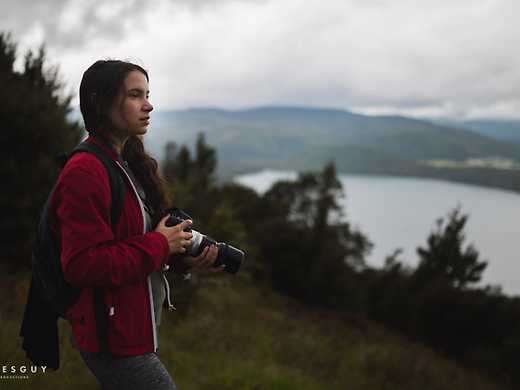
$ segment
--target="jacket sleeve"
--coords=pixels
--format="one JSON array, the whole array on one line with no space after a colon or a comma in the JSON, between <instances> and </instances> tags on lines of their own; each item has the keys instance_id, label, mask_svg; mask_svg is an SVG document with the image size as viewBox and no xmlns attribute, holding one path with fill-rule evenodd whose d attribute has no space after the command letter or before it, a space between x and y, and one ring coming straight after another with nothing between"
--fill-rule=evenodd
<instances>
[{"instance_id":1,"label":"jacket sleeve","mask_svg":"<svg viewBox=\"0 0 520 390\"><path fill-rule=\"evenodd\" d=\"M160 268L169 258L169 250L167 240L161 233L153 232L132 236L123 240L116 240L111 226L110 215L111 200L110 195L110 187L105 169L97 160L94 169L88 169L78 164L65 171L56 189L55 198L56 221L61 237L61 261L65 279L73 285L80 287L118 286L133 283L146 278L152 272Z\"/></svg>"}]
</instances>

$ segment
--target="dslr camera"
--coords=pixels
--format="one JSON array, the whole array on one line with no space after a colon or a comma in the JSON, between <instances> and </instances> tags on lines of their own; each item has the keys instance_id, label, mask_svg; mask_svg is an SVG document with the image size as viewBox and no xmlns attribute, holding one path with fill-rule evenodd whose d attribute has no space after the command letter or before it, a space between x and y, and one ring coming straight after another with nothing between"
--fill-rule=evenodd
<instances>
[{"instance_id":1,"label":"dslr camera","mask_svg":"<svg viewBox=\"0 0 520 390\"><path fill-rule=\"evenodd\" d=\"M218 267L224 265L224 270L232 274L237 273L245 257L245 253L241 250L226 243L222 242L217 242L210 237L195 230L187 227L184 231L189 232L193 235L190 246L186 248L186 252L182 255L195 256L200 255L205 248L213 244L218 247L218 253L217 258L214 263L214 267ZM167 209L167 213L170 217L166 221L166 226L173 226L177 225L183 221L188 219L194 221L187 213L180 209L176 208Z\"/></svg>"}]
</instances>

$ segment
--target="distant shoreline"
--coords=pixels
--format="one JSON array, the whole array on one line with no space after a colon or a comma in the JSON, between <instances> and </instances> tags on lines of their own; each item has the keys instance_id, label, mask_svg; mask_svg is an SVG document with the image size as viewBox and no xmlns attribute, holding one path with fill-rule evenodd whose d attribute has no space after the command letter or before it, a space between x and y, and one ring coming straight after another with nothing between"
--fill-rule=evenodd
<instances>
[{"instance_id":1,"label":"distant shoreline","mask_svg":"<svg viewBox=\"0 0 520 390\"><path fill-rule=\"evenodd\" d=\"M475 186L486 188L492 188L516 194L520 194L520 171L516 170L505 170L494 168L440 168L428 167L429 169L423 174L372 172L365 172L358 170L352 171L338 170L338 175L351 175L372 176L413 178L424 179L430 179ZM302 170L266 167L264 168L252 168L222 175L222 172L219 172L220 181L231 181L235 176L258 173L264 171L287 172L303 172L309 170Z\"/></svg>"}]
</instances>

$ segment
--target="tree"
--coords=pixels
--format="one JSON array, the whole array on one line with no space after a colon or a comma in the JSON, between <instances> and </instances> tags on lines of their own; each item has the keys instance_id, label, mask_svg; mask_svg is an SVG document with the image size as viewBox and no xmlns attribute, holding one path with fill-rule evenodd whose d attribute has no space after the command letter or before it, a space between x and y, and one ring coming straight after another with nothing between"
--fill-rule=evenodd
<instances>
[{"instance_id":1,"label":"tree","mask_svg":"<svg viewBox=\"0 0 520 390\"><path fill-rule=\"evenodd\" d=\"M217 163L216 150L210 146L206 144L204 134L198 134L193 156L190 150L186 145L178 146L172 142L167 143L165 149L165 157L161 164L163 176L167 179L170 185L169 192L175 206L183 209L191 215L197 223L199 227L206 225L213 216L216 206L216 202L208 202L208 198L214 201L217 195L218 189L215 185L215 174Z\"/></svg>"},{"instance_id":2,"label":"tree","mask_svg":"<svg viewBox=\"0 0 520 390\"><path fill-rule=\"evenodd\" d=\"M183 145L179 148L176 143L169 141L165 147L165 157L162 163L162 172L164 176L170 183L175 184L188 185L202 189L207 189L215 182L215 172L217 164L216 152L215 149L207 145L204 134L200 133L197 137L195 148L195 154L193 157L186 145Z\"/></svg>"},{"instance_id":3,"label":"tree","mask_svg":"<svg viewBox=\"0 0 520 390\"><path fill-rule=\"evenodd\" d=\"M195 159L193 162L193 172L196 183L199 187L206 189L214 183L215 175L217 164L216 150L213 148L208 146L205 140L204 133L199 133L197 138L195 147L196 155Z\"/></svg>"},{"instance_id":4,"label":"tree","mask_svg":"<svg viewBox=\"0 0 520 390\"><path fill-rule=\"evenodd\" d=\"M60 166L56 159L59 154L70 151L80 140L82 133L78 124L70 122L68 117L72 97L63 93L64 86L59 80L57 67L48 67L43 45L37 52L28 51L25 56L22 71L16 71L14 65L16 58L16 45L9 34L0 33L0 118L0 143L2 150L2 162L0 170L4 183L0 199L2 214L0 225L0 233L3 239L4 256L1 258L14 266L30 263L30 253L41 208L58 175Z\"/></svg>"},{"instance_id":5,"label":"tree","mask_svg":"<svg viewBox=\"0 0 520 390\"><path fill-rule=\"evenodd\" d=\"M176 163L176 159L178 151L177 152L178 147L176 143L171 141L168 141L165 146L165 152L163 161L161 163L163 177L165 178L167 182L171 183L175 180L176 170L177 170Z\"/></svg>"},{"instance_id":6,"label":"tree","mask_svg":"<svg viewBox=\"0 0 520 390\"><path fill-rule=\"evenodd\" d=\"M371 245L367 238L360 232L353 229L345 219L342 207L337 200L344 196L341 184L337 178L334 164L330 163L319 173L302 173L295 182L286 181L277 183L263 196L266 202L265 213L265 223L260 225L264 231L258 231L255 235L260 242L263 253L269 261L274 285L279 288L308 302L336 306L343 306L346 299L352 299L349 293L353 286L353 273L364 266L364 258Z\"/></svg>"},{"instance_id":7,"label":"tree","mask_svg":"<svg viewBox=\"0 0 520 390\"><path fill-rule=\"evenodd\" d=\"M469 216L460 214L460 208L458 207L448 214L446 225L443 218L438 219L436 230L429 235L426 248L418 247L417 252L420 258L420 262L415 272L415 277L421 284L440 279L456 288L464 288L469 284L478 283L481 279L482 274L488 263L484 261L479 261L479 252L470 244L464 251L462 247L465 237L463 230Z\"/></svg>"}]
</instances>

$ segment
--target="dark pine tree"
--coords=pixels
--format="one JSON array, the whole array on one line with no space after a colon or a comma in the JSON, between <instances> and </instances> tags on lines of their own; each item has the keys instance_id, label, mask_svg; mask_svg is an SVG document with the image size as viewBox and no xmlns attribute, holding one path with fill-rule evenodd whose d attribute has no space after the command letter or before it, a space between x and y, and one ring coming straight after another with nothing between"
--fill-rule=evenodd
<instances>
[{"instance_id":1,"label":"dark pine tree","mask_svg":"<svg viewBox=\"0 0 520 390\"><path fill-rule=\"evenodd\" d=\"M455 288L463 288L471 284L478 283L481 279L482 274L487 265L487 261L479 261L479 254L472 244L463 249L463 245L465 238L463 231L468 218L467 214L462 216L458 207L448 214L446 224L443 218L437 220L436 230L429 235L426 248L420 247L417 250L420 260L414 276L419 283L424 284L433 281L443 281Z\"/></svg>"},{"instance_id":2,"label":"dark pine tree","mask_svg":"<svg viewBox=\"0 0 520 390\"><path fill-rule=\"evenodd\" d=\"M30 51L25 54L21 71L15 70L16 46L9 34L0 33L0 112L0 143L3 157L0 167L1 176L4 181L0 198L2 214L0 225L0 234L3 240L2 247L4 251L1 261L16 267L21 264L29 264L32 244L42 206L59 172L60 166L56 159L59 154L70 151L80 140L82 133L79 125L68 120L71 97L63 92L64 86L59 80L57 68L48 66L43 45L36 53Z\"/></svg>"},{"instance_id":3,"label":"dark pine tree","mask_svg":"<svg viewBox=\"0 0 520 390\"><path fill-rule=\"evenodd\" d=\"M371 246L369 240L360 232L352 228L345 218L339 199L344 196L341 184L337 178L334 164L330 163L320 173L304 173L294 182L285 181L276 183L264 196L265 204L266 223L262 224L264 232L259 231L256 236L270 265L273 283L277 288L300 298L309 303L327 305L333 307L345 307L354 301L353 292L355 281L355 271L364 266L364 257Z\"/></svg>"}]
</instances>

